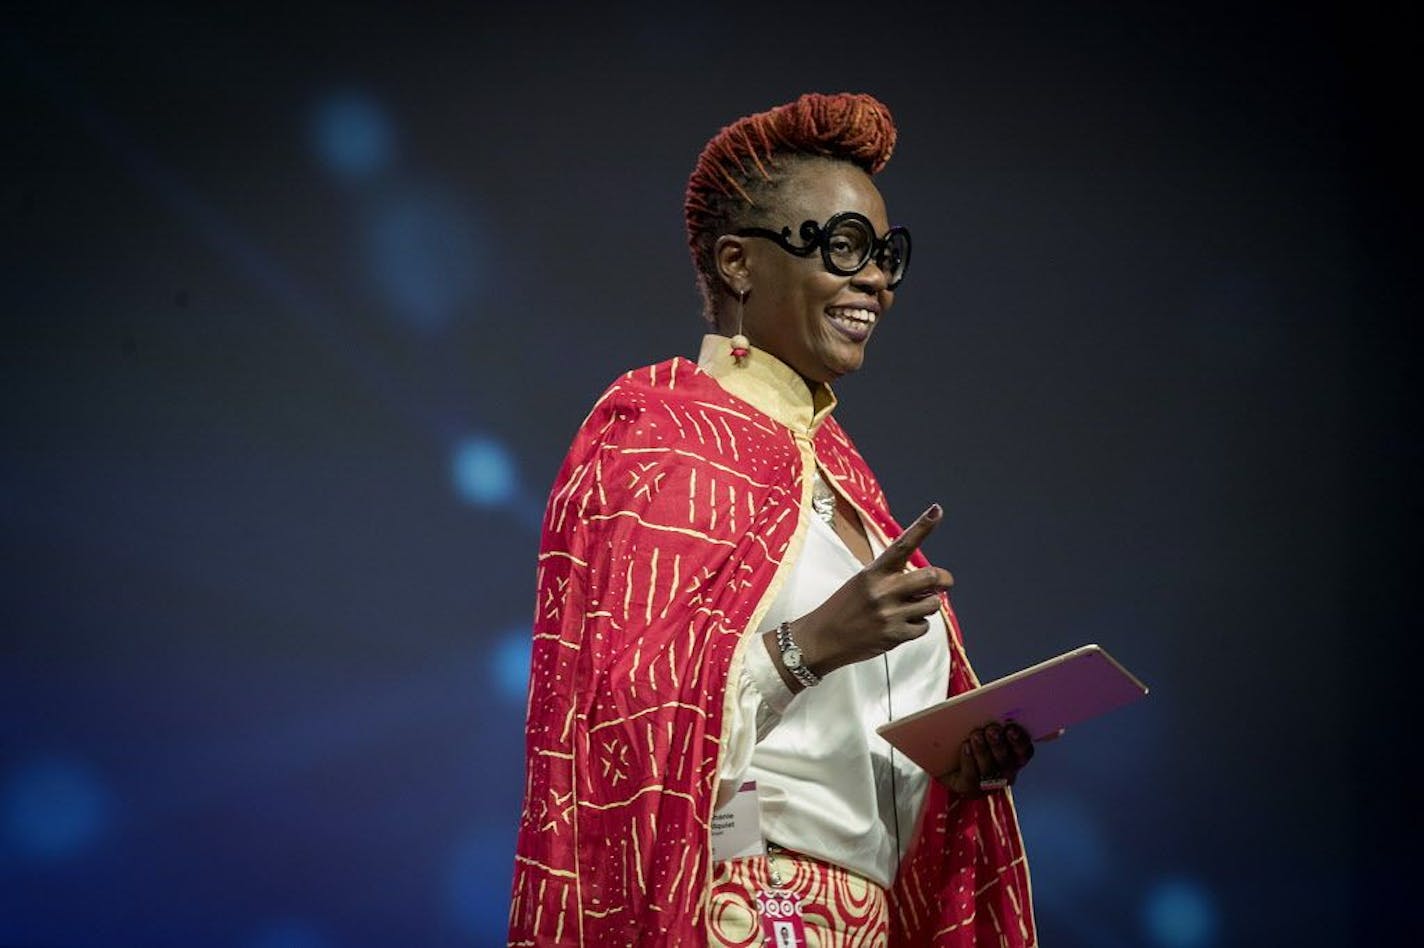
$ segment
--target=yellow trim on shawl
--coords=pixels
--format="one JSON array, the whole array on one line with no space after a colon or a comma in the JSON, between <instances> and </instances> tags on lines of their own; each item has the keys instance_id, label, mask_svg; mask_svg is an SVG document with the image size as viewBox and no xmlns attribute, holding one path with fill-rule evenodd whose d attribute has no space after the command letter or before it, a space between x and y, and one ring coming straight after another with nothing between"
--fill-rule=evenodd
<instances>
[{"instance_id":1,"label":"yellow trim on shawl","mask_svg":"<svg viewBox=\"0 0 1424 948\"><path fill-rule=\"evenodd\" d=\"M765 350L754 347L740 365L731 354L730 338L710 333L703 337L698 359L698 367L713 378L730 394L752 405L798 435L810 437L836 406L836 399L829 386L817 382L814 389L790 367Z\"/></svg>"},{"instance_id":2,"label":"yellow trim on shawl","mask_svg":"<svg viewBox=\"0 0 1424 948\"><path fill-rule=\"evenodd\" d=\"M797 525L782 559L740 637L728 667L727 683L723 696L722 732L719 736L716 773L720 773L721 759L726 747L728 723L734 715L746 647L757 647L761 636L754 634L784 583L801 551L807 526L805 512L810 506L812 477L817 462L811 440L821 423L837 405L829 386L817 385L814 390L792 369L766 351L754 348L741 365L731 356L730 338L709 333L703 339L697 365L729 394L749 404L789 430L801 459L799 511ZM705 849L706 882L701 909L709 909L714 867L709 833ZM703 924L711 926L711 917L703 911ZM715 800L715 788L710 796Z\"/></svg>"}]
</instances>

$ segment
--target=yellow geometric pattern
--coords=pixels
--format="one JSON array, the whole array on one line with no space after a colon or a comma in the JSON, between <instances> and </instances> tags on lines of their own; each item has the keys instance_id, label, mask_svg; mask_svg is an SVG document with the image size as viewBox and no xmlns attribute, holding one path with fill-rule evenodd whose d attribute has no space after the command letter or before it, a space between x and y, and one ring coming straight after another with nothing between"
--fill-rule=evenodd
<instances>
[{"instance_id":1,"label":"yellow geometric pattern","mask_svg":"<svg viewBox=\"0 0 1424 948\"><path fill-rule=\"evenodd\" d=\"M788 369L755 349L746 372L713 355L701 369L681 358L626 374L598 400L575 439L549 498L537 573L533 659L527 729L527 781L510 918L510 945L705 945L713 866L708 833L730 676L737 673L745 631L754 627L798 555L814 466L818 464L884 540L898 532L879 487L845 434L828 417L835 401L827 388L812 392ZM949 825L947 802L940 798L926 846L911 854L894 907L908 927L943 945L974 944L957 936L983 928L974 913L991 914L1014 946L1032 944L1032 916L1021 846L1003 869L992 864L1005 846L999 839L952 870L973 892L968 916L942 917L946 845L962 827ZM1018 845L1011 804L1001 814L962 810L966 825ZM948 603L952 656L963 688L973 684ZM984 889L984 872L1003 879L1004 898Z\"/></svg>"}]
</instances>

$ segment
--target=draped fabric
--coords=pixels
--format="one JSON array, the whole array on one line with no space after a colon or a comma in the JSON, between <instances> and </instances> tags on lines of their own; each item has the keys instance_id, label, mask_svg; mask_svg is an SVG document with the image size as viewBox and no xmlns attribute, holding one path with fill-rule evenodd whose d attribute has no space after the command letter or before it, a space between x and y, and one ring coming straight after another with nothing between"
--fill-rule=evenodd
<instances>
[{"instance_id":1,"label":"draped fabric","mask_svg":"<svg viewBox=\"0 0 1424 948\"><path fill-rule=\"evenodd\" d=\"M766 390L726 384L682 357L625 374L601 396L574 438L546 508L538 566L533 656L526 736L527 781L517 849L509 937L510 945L706 945L711 869L709 829L725 715L736 690L726 687L744 646L799 553L815 463L859 511L866 526L888 541L900 532L869 469L834 419L812 412L812 395L788 369L758 349L753 355L785 384ZM921 824L891 896L892 944L949 946L1034 944L1029 883L1011 797L955 802L932 783ZM951 651L951 694L976 686L947 598L943 601Z\"/></svg>"}]
</instances>

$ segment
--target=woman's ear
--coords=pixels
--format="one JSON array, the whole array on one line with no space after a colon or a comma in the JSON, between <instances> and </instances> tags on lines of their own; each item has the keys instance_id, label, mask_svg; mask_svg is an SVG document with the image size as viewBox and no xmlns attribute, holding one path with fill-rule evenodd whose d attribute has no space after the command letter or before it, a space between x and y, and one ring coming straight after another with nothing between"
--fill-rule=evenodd
<instances>
[{"instance_id":1,"label":"woman's ear","mask_svg":"<svg viewBox=\"0 0 1424 948\"><path fill-rule=\"evenodd\" d=\"M739 296L749 290L751 279L747 247L744 239L733 235L724 235L718 238L714 246L714 260L717 273L723 285L732 296Z\"/></svg>"}]
</instances>

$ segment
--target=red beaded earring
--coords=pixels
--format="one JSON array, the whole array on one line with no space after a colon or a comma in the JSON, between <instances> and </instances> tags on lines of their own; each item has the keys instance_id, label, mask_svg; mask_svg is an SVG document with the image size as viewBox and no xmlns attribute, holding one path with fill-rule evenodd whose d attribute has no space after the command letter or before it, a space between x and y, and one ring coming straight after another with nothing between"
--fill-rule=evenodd
<instances>
[{"instance_id":1,"label":"red beaded earring","mask_svg":"<svg viewBox=\"0 0 1424 948\"><path fill-rule=\"evenodd\" d=\"M743 365L750 352L750 342L743 333L744 303L747 290L741 290L738 295L738 312L737 333L730 339L731 354L739 366Z\"/></svg>"}]
</instances>

